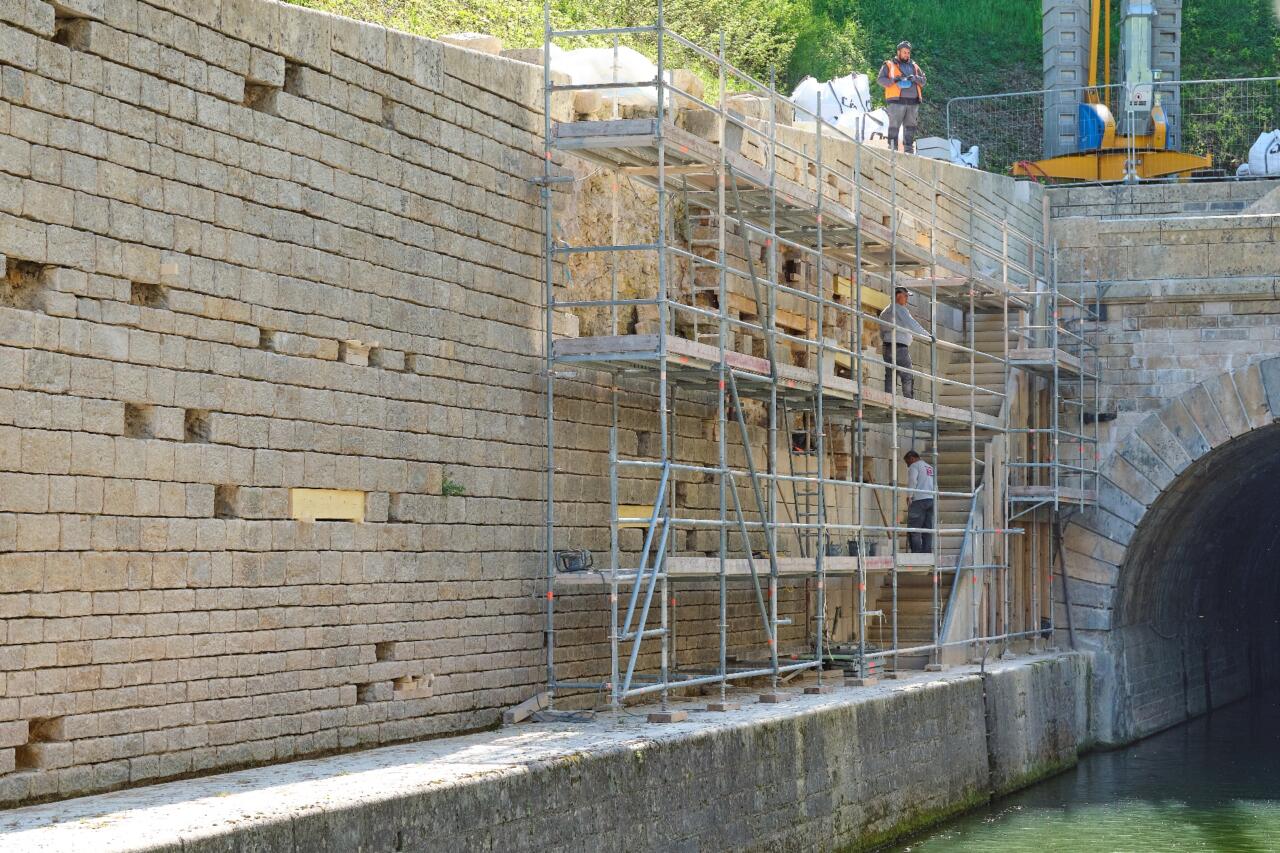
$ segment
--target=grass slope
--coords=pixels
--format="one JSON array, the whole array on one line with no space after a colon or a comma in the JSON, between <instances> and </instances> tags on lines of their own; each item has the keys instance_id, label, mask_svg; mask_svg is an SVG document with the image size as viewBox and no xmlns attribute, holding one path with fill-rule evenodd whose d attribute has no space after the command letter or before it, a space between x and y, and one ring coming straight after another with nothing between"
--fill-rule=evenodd
<instances>
[{"instance_id":1,"label":"grass slope","mask_svg":"<svg viewBox=\"0 0 1280 853\"><path fill-rule=\"evenodd\" d=\"M921 120L924 134L941 134L946 100L959 96L1039 89L1042 85L1041 0L698 0L663 0L668 27L705 46L714 48L723 29L731 61L765 82L776 68L779 87L787 90L807 74L823 80L858 70L872 75L901 38L914 42L917 60L929 74L928 98ZM1183 79L1280 75L1280 34L1273 0L1184 0ZM500 37L508 48L542 45L543 9L541 0L289 0L296 3L429 36L462 31L486 32ZM657 0L551 0L554 25L563 28L646 25L656 20ZM706 65L674 51L669 64L695 68L713 88L715 74ZM652 43L632 45L653 55ZM1112 0L1117 19L1120 0Z\"/></svg>"},{"instance_id":2,"label":"grass slope","mask_svg":"<svg viewBox=\"0 0 1280 853\"><path fill-rule=\"evenodd\" d=\"M789 86L808 74L822 79L856 70L872 73L903 37L915 43L918 61L930 72L933 101L957 96L1038 88L1041 78L1041 0L679 0L664 0L665 15L671 28L711 48L723 28L732 60L762 78L775 66L781 83ZM1272 0L1184 0L1184 79L1280 74L1280 35ZM528 47L542 44L542 0L289 0L295 3L428 36L463 31L486 32L500 37L507 47ZM560 27L639 25L655 20L657 0L552 0L553 20Z\"/></svg>"}]
</instances>

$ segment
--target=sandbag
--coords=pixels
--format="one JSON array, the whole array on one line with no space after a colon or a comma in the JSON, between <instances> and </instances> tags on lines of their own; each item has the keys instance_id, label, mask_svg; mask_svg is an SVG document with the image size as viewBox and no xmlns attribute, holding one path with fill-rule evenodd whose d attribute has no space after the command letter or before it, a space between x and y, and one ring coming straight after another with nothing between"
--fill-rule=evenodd
<instances>
[{"instance_id":1,"label":"sandbag","mask_svg":"<svg viewBox=\"0 0 1280 853\"><path fill-rule=\"evenodd\" d=\"M1247 174L1251 176L1280 175L1280 130L1275 130L1262 133L1249 151Z\"/></svg>"},{"instance_id":2,"label":"sandbag","mask_svg":"<svg viewBox=\"0 0 1280 853\"><path fill-rule=\"evenodd\" d=\"M831 124L837 124L841 116L852 111L863 114L870 113L872 108L869 80L866 74L852 74L821 83L812 77L805 77L793 91L790 99L795 105L808 113L797 115L797 121L811 121L821 108L821 118Z\"/></svg>"}]
</instances>

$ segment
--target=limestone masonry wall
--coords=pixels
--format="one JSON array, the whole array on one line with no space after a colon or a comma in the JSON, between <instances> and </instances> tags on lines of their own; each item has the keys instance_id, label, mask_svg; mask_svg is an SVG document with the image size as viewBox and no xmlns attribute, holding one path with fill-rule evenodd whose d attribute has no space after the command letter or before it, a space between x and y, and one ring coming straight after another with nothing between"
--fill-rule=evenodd
<instances>
[{"instance_id":1,"label":"limestone masonry wall","mask_svg":"<svg viewBox=\"0 0 1280 853\"><path fill-rule=\"evenodd\" d=\"M541 197L528 179L542 172L542 68L266 0L24 0L0 6L0 805L76 794L185 774L487 726L546 681L542 611L544 367ZM951 195L938 209L938 244L956 254L1003 245L994 222L973 223L975 207L1039 236L1044 193L1036 186L917 158L885 158L863 178L903 205L927 205L941 186ZM602 548L607 541L608 392L596 375L558 382L560 546ZM606 672L604 594L580 592L560 599L557 641L565 679ZM585 242L607 233L608 180L576 161L555 163L578 181L554 190ZM710 590L693 586L679 597L676 662L703 664L714 649L716 621ZM622 454L652 444L652 398L626 394L619 440ZM765 654L746 590L728 608L735 656ZM787 583L780 593L783 650L805 641L805 587ZM700 409L682 402L675 428L681 452L698 455L715 446ZM627 190L622 233L644 233L645 194ZM677 483L677 499L695 508L711 499L706 483ZM648 502L645 477L622 482L622 501ZM600 290L607 270L578 264L586 293ZM643 264L623 272L624 291L651 277ZM584 318L560 315L555 332L575 335ZM853 168L855 147L832 144L830 156ZM706 551L706 538L687 536L675 548ZM624 548L638 545L638 530L624 530Z\"/></svg>"},{"instance_id":2,"label":"limestone masonry wall","mask_svg":"<svg viewBox=\"0 0 1280 853\"><path fill-rule=\"evenodd\" d=\"M1275 180L1210 184L1095 187L1050 191L1052 209L1068 213L1054 220L1054 235L1059 247L1061 281L1100 282L1105 313L1100 335L1103 411L1119 414L1109 436L1112 442L1120 440L1140 419L1202 381L1236 369L1280 348L1280 302L1275 289L1275 273L1280 267L1280 245L1276 240L1280 215L1240 212L1280 184ZM1099 209L1108 207L1157 208L1148 218L1098 216ZM1203 205L1224 206L1224 213L1175 215ZM1059 204L1063 197L1089 201L1081 208Z\"/></svg>"},{"instance_id":3,"label":"limestone masonry wall","mask_svg":"<svg viewBox=\"0 0 1280 853\"><path fill-rule=\"evenodd\" d=\"M1051 188L1047 192L1054 218L1085 216L1116 218L1177 215L1228 215L1241 212L1280 184L1276 179L1255 179L1257 180L1064 187Z\"/></svg>"},{"instance_id":4,"label":"limestone masonry wall","mask_svg":"<svg viewBox=\"0 0 1280 853\"><path fill-rule=\"evenodd\" d=\"M529 178L542 168L541 69L266 0L31 0L0 5L0 676L0 804L92 791L192 772L486 726L545 682L540 594L543 503L541 206ZM582 424L567 435L582 474L602 470L608 431L581 401L601 392L585 380L561 402ZM567 659L598 670L605 617L597 596L578 596L577 627L560 638ZM692 659L710 619L680 629ZM802 590L784 589L783 611L802 607ZM700 615L696 589L680 613ZM293 489L343 489L340 495L305 495Z\"/></svg>"},{"instance_id":5,"label":"limestone masonry wall","mask_svg":"<svg viewBox=\"0 0 1280 853\"><path fill-rule=\"evenodd\" d=\"M530 67L263 0L26 2L0 6L0 250L6 275L0 293L0 664L0 802L61 795L213 768L486 725L544 677L534 577L540 517L540 224L537 194L524 180L540 166L540 77ZM364 523L292 520L290 488L357 490Z\"/></svg>"}]
</instances>

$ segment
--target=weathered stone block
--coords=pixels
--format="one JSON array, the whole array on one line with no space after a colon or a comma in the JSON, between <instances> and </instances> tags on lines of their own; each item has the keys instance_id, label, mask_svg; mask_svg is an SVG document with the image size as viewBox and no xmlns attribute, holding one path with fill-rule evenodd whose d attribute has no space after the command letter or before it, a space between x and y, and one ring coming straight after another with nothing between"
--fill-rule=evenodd
<instances>
[{"instance_id":1,"label":"weathered stone block","mask_svg":"<svg viewBox=\"0 0 1280 853\"><path fill-rule=\"evenodd\" d=\"M285 78L285 61L282 56L256 48L251 48L249 60L249 64L246 80L254 84L279 88L284 86Z\"/></svg>"}]
</instances>

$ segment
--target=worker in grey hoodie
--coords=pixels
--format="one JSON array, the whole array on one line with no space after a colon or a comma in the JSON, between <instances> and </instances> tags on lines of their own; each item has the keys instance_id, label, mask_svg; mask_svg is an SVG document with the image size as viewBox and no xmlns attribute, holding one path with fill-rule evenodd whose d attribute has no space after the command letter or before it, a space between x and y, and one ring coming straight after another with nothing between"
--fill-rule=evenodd
<instances>
[{"instance_id":1,"label":"worker in grey hoodie","mask_svg":"<svg viewBox=\"0 0 1280 853\"><path fill-rule=\"evenodd\" d=\"M908 372L912 367L910 348L916 334L931 337L930 333L912 316L908 307L908 290L899 286L894 293L894 301L879 314L883 354L886 365L884 387L885 392L893 394L895 374L901 377L902 395L907 398L914 398L914 376Z\"/></svg>"},{"instance_id":2,"label":"worker in grey hoodie","mask_svg":"<svg viewBox=\"0 0 1280 853\"><path fill-rule=\"evenodd\" d=\"M908 500L907 527L914 529L907 534L910 553L931 553L933 549L933 534L927 530L934 527L934 507L936 491L936 480L933 466L923 460L914 449L905 454L904 460L908 466Z\"/></svg>"}]
</instances>

